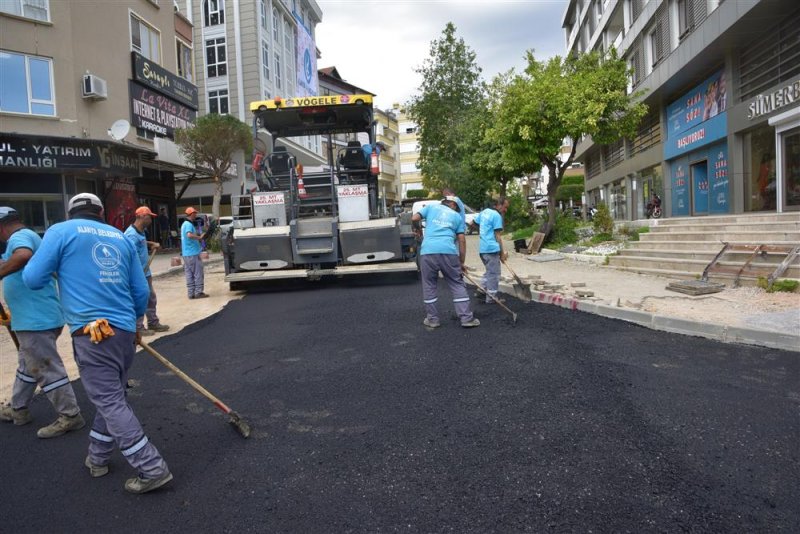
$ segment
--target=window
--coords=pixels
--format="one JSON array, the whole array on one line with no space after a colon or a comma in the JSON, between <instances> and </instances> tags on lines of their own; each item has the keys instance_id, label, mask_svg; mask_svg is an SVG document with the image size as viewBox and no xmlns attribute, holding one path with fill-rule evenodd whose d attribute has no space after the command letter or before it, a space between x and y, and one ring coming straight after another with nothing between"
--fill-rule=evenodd
<instances>
[{"instance_id":1,"label":"window","mask_svg":"<svg viewBox=\"0 0 800 534\"><path fill-rule=\"evenodd\" d=\"M405 153L416 152L417 150L417 143L415 142L407 142L405 143L401 143L400 146L400 153Z\"/></svg>"},{"instance_id":2,"label":"window","mask_svg":"<svg viewBox=\"0 0 800 534\"><path fill-rule=\"evenodd\" d=\"M270 79L269 54L269 47L266 41L262 40L262 65L263 77L265 81Z\"/></svg>"},{"instance_id":3,"label":"window","mask_svg":"<svg viewBox=\"0 0 800 534\"><path fill-rule=\"evenodd\" d=\"M0 0L0 12L8 13L32 19L44 21L49 21L49 0Z\"/></svg>"},{"instance_id":4,"label":"window","mask_svg":"<svg viewBox=\"0 0 800 534\"><path fill-rule=\"evenodd\" d=\"M55 116L55 103L52 72L52 59L0 51L0 111L36 115Z\"/></svg>"},{"instance_id":5,"label":"window","mask_svg":"<svg viewBox=\"0 0 800 534\"><path fill-rule=\"evenodd\" d=\"M691 19L689 11L690 7L690 0L678 0L677 4L678 8L679 36L683 36L690 28L691 24Z\"/></svg>"},{"instance_id":6,"label":"window","mask_svg":"<svg viewBox=\"0 0 800 534\"><path fill-rule=\"evenodd\" d=\"M131 48L146 58L157 63L161 63L160 50L160 33L153 27L131 13L130 17L131 35Z\"/></svg>"},{"instance_id":7,"label":"window","mask_svg":"<svg viewBox=\"0 0 800 534\"><path fill-rule=\"evenodd\" d=\"M228 114L229 110L228 96L228 92L227 88L222 90L213 90L208 92L209 104L209 113L216 114Z\"/></svg>"},{"instance_id":8,"label":"window","mask_svg":"<svg viewBox=\"0 0 800 534\"><path fill-rule=\"evenodd\" d=\"M401 173L416 173L420 171L417 167L415 162L410 162L412 163L401 163Z\"/></svg>"},{"instance_id":9,"label":"window","mask_svg":"<svg viewBox=\"0 0 800 534\"><path fill-rule=\"evenodd\" d=\"M268 31L268 22L267 11L266 0L260 0L260 15L261 25L262 29L266 32Z\"/></svg>"},{"instance_id":10,"label":"window","mask_svg":"<svg viewBox=\"0 0 800 534\"><path fill-rule=\"evenodd\" d=\"M192 48L179 39L176 39L177 67L177 74L192 83L194 79L193 71L192 52Z\"/></svg>"},{"instance_id":11,"label":"window","mask_svg":"<svg viewBox=\"0 0 800 534\"><path fill-rule=\"evenodd\" d=\"M280 55L277 53L274 54L275 62L274 66L275 70L275 85L278 90L282 89L282 79L281 66Z\"/></svg>"},{"instance_id":12,"label":"window","mask_svg":"<svg viewBox=\"0 0 800 534\"><path fill-rule=\"evenodd\" d=\"M209 78L227 75L226 53L225 38L206 39L206 54L207 76Z\"/></svg>"},{"instance_id":13,"label":"window","mask_svg":"<svg viewBox=\"0 0 800 534\"><path fill-rule=\"evenodd\" d=\"M205 0L203 4L204 16L204 25L207 27L217 25L224 24L224 0Z\"/></svg>"},{"instance_id":14,"label":"window","mask_svg":"<svg viewBox=\"0 0 800 534\"><path fill-rule=\"evenodd\" d=\"M281 45L280 44L280 33L279 18L277 9L273 8L272 14L273 34L273 40L277 46Z\"/></svg>"}]
</instances>

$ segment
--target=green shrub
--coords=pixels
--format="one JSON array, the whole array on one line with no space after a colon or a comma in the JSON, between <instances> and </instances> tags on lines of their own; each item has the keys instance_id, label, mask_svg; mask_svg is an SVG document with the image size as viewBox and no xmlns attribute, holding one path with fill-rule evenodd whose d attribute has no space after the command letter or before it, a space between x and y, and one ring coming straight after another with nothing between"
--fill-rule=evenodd
<instances>
[{"instance_id":1,"label":"green shrub","mask_svg":"<svg viewBox=\"0 0 800 534\"><path fill-rule=\"evenodd\" d=\"M559 248L571 244L578 243L579 237L575 231L579 223L575 218L568 214L557 213L556 216L555 226L548 239L545 243L552 248Z\"/></svg>"},{"instance_id":2,"label":"green shrub","mask_svg":"<svg viewBox=\"0 0 800 534\"><path fill-rule=\"evenodd\" d=\"M513 240L522 239L526 239L531 238L536 230L536 226L530 226L518 229L512 232L511 239Z\"/></svg>"},{"instance_id":3,"label":"green shrub","mask_svg":"<svg viewBox=\"0 0 800 534\"><path fill-rule=\"evenodd\" d=\"M759 277L756 285L770 293L777 292L795 292L800 285L800 284L797 280L783 279L775 280L770 288L768 285L768 279L764 277Z\"/></svg>"},{"instance_id":4,"label":"green shrub","mask_svg":"<svg viewBox=\"0 0 800 534\"><path fill-rule=\"evenodd\" d=\"M568 185L562 185L557 189L555 198L556 202L563 202L567 205L571 199L576 203L580 203L584 188L583 184L572 184Z\"/></svg>"},{"instance_id":5,"label":"green shrub","mask_svg":"<svg viewBox=\"0 0 800 534\"><path fill-rule=\"evenodd\" d=\"M593 218L593 227L597 235L598 234L613 234L614 223L607 205L603 202L597 206L597 211Z\"/></svg>"},{"instance_id":6,"label":"green shrub","mask_svg":"<svg viewBox=\"0 0 800 534\"><path fill-rule=\"evenodd\" d=\"M536 221L536 216L529 213L529 203L523 194L510 184L506 197L509 202L509 206L504 217L504 232L510 232L529 227Z\"/></svg>"},{"instance_id":7,"label":"green shrub","mask_svg":"<svg viewBox=\"0 0 800 534\"><path fill-rule=\"evenodd\" d=\"M595 234L589 241L593 244L597 244L613 240L612 234L600 233L602 234Z\"/></svg>"},{"instance_id":8,"label":"green shrub","mask_svg":"<svg viewBox=\"0 0 800 534\"><path fill-rule=\"evenodd\" d=\"M411 190L407 191L406 196L410 199L414 198L419 199L427 199L429 196L429 192L424 189L418 189L416 190Z\"/></svg>"},{"instance_id":9,"label":"green shrub","mask_svg":"<svg viewBox=\"0 0 800 534\"><path fill-rule=\"evenodd\" d=\"M567 185L579 185L584 186L584 175L576 175L574 176L563 176L561 184L562 186Z\"/></svg>"}]
</instances>

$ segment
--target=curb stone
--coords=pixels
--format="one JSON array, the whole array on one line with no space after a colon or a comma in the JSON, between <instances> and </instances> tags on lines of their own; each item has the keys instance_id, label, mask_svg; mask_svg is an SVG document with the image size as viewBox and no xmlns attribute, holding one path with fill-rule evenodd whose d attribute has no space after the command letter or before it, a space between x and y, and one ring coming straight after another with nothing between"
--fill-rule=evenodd
<instances>
[{"instance_id":1,"label":"curb stone","mask_svg":"<svg viewBox=\"0 0 800 534\"><path fill-rule=\"evenodd\" d=\"M735 343L767 347L796 352L800 352L800 335L783 333L744 327L728 326L660 315L633 309L614 306L598 302L566 296L556 293L531 290L532 302L554 305L571 310L584 312L635 323L650 329L706 338L728 343ZM499 290L511 296L516 295L511 285L501 283Z\"/></svg>"}]
</instances>

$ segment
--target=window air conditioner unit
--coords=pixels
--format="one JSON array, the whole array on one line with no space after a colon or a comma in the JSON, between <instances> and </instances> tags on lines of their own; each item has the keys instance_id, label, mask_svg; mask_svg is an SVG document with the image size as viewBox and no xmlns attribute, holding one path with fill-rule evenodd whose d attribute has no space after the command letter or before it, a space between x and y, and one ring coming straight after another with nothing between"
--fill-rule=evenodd
<instances>
[{"instance_id":1,"label":"window air conditioner unit","mask_svg":"<svg viewBox=\"0 0 800 534\"><path fill-rule=\"evenodd\" d=\"M83 75L82 94L83 98L90 99L104 100L107 99L107 82L103 79L97 76L90 74Z\"/></svg>"}]
</instances>

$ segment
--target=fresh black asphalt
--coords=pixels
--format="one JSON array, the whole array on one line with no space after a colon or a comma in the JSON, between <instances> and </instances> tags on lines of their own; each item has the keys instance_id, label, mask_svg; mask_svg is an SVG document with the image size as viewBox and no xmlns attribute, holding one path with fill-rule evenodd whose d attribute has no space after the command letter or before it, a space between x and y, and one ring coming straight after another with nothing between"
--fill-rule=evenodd
<instances>
[{"instance_id":1,"label":"fresh black asphalt","mask_svg":"<svg viewBox=\"0 0 800 534\"><path fill-rule=\"evenodd\" d=\"M124 493L123 482L134 473L118 454L107 477L92 480L84 466L88 428L54 440L37 440L35 429L54 418L47 401L39 396L32 407L36 423L23 427L0 425L0 532L523 532L800 532L800 354L734 345L652 331L631 324L545 305L507 301L520 315L516 327L498 307L473 304L482 326L468 331L451 318L449 294L440 292L444 326L432 332L424 329L420 283L377 280L372 283L324 283L281 291L254 292L208 319L153 344L155 348L241 414L254 427L251 439L241 439L218 410L143 351L132 369L130 399L152 442L162 451L176 478L163 490L138 497ZM78 382L74 383L87 416L93 413Z\"/></svg>"}]
</instances>

